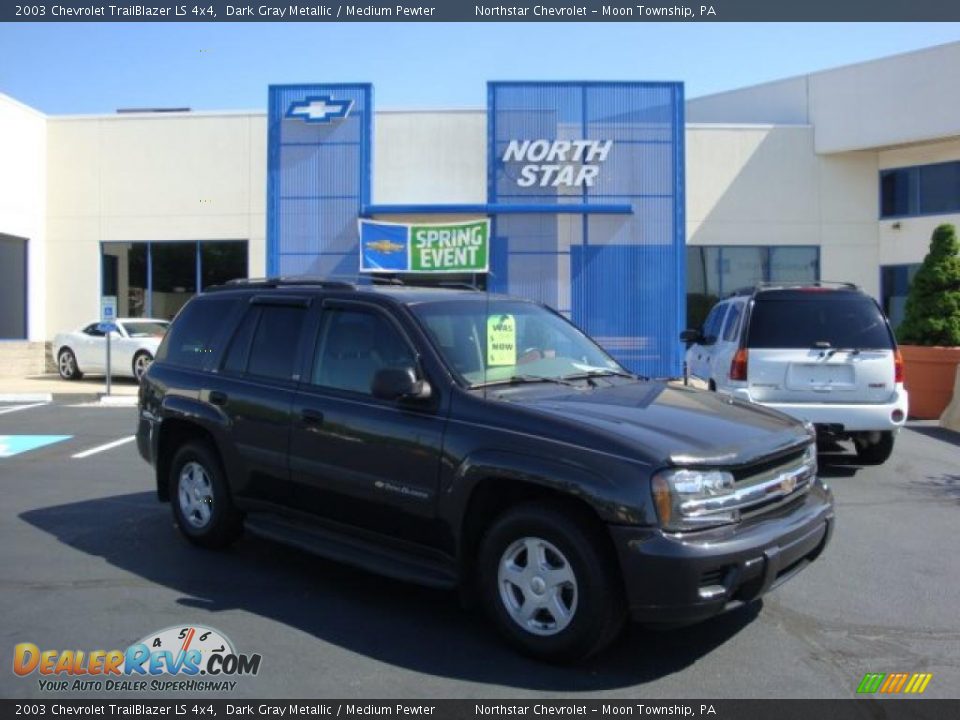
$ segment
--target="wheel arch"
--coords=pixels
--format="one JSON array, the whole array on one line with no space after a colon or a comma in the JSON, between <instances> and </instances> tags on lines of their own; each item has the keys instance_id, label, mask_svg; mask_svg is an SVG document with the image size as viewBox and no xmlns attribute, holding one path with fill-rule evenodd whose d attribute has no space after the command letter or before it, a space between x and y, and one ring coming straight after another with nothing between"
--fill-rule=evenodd
<instances>
[{"instance_id":1,"label":"wheel arch","mask_svg":"<svg viewBox=\"0 0 960 720\"><path fill-rule=\"evenodd\" d=\"M162 501L170 501L169 484L169 478L170 466L177 449L187 442L198 441L208 445L211 451L215 453L223 466L223 459L214 436L208 429L195 422L174 417L166 419L161 423L157 441L156 458L156 486L158 499Z\"/></svg>"}]
</instances>

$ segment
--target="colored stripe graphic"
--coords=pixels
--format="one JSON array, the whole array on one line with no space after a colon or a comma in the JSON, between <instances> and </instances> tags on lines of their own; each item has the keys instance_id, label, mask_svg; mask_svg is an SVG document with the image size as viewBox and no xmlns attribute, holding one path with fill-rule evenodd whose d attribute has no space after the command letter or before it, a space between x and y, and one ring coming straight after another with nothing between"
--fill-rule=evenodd
<instances>
[{"instance_id":1,"label":"colored stripe graphic","mask_svg":"<svg viewBox=\"0 0 960 720\"><path fill-rule=\"evenodd\" d=\"M864 677L857 689L857 693L875 693L879 688L885 676L883 673L867 673Z\"/></svg>"},{"instance_id":2,"label":"colored stripe graphic","mask_svg":"<svg viewBox=\"0 0 960 720\"><path fill-rule=\"evenodd\" d=\"M872 694L878 692L882 694L922 694L933 677L932 673L866 673L857 688L856 692L862 694Z\"/></svg>"}]
</instances>

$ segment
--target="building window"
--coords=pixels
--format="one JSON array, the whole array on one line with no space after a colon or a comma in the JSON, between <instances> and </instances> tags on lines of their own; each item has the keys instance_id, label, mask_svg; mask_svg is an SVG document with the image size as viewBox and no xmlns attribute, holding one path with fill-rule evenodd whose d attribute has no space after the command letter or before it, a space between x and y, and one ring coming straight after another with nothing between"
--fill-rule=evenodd
<instances>
[{"instance_id":1,"label":"building window","mask_svg":"<svg viewBox=\"0 0 960 720\"><path fill-rule=\"evenodd\" d=\"M880 172L880 218L887 218L950 213L960 211L960 161L886 170Z\"/></svg>"},{"instance_id":2,"label":"building window","mask_svg":"<svg viewBox=\"0 0 960 720\"><path fill-rule=\"evenodd\" d=\"M247 276L248 241L188 241L184 242L133 242L129 243L109 242L102 243L101 269L101 295L117 297L119 317L154 317L171 320L178 311L197 291L235 278Z\"/></svg>"},{"instance_id":3,"label":"building window","mask_svg":"<svg viewBox=\"0 0 960 720\"><path fill-rule=\"evenodd\" d=\"M921 266L920 262L913 264L891 265L881 267L881 300L882 308L889 320L891 326L895 331L903 319L906 300L910 286L917 271Z\"/></svg>"},{"instance_id":4,"label":"building window","mask_svg":"<svg viewBox=\"0 0 960 720\"><path fill-rule=\"evenodd\" d=\"M820 276L819 246L686 246L687 305L687 327L694 328L700 327L712 306L721 298L739 289L752 287L761 282L781 282L788 283L816 282Z\"/></svg>"}]
</instances>

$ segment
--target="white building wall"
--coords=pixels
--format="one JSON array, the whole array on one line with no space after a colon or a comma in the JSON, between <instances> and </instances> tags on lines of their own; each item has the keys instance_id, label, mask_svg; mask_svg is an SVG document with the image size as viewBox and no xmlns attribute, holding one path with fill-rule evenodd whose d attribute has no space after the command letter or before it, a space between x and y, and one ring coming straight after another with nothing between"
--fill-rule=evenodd
<instances>
[{"instance_id":1,"label":"white building wall","mask_svg":"<svg viewBox=\"0 0 960 720\"><path fill-rule=\"evenodd\" d=\"M414 204L485 203L487 198L486 177L486 112L482 110L468 111L390 111L375 113L374 137L373 202L379 204Z\"/></svg>"},{"instance_id":2,"label":"white building wall","mask_svg":"<svg viewBox=\"0 0 960 720\"><path fill-rule=\"evenodd\" d=\"M49 262L47 270L47 335L79 325L98 315L100 286L100 243L113 241L248 240L248 271L254 276L265 274L266 116L258 113L180 113L168 115L132 115L51 118L49 124L49 161L47 190Z\"/></svg>"},{"instance_id":3,"label":"white building wall","mask_svg":"<svg viewBox=\"0 0 960 720\"><path fill-rule=\"evenodd\" d=\"M46 209L46 177L47 165L46 116L0 93L0 202L0 233L27 238L28 270L27 326L28 339L36 341L46 338L45 317Z\"/></svg>"},{"instance_id":4,"label":"white building wall","mask_svg":"<svg viewBox=\"0 0 960 720\"><path fill-rule=\"evenodd\" d=\"M883 265L920 263L928 251L932 232L940 224L951 223L960 228L960 214L955 213L884 220L879 221L879 262ZM887 169L954 161L960 161L960 138L941 142L929 143L885 150L879 153L879 169Z\"/></svg>"},{"instance_id":5,"label":"white building wall","mask_svg":"<svg viewBox=\"0 0 960 720\"><path fill-rule=\"evenodd\" d=\"M866 152L819 156L813 152L813 128L808 126L734 125L688 125L686 134L687 242L691 245L820 245L821 279L854 282L876 296L879 292L877 225L877 154Z\"/></svg>"},{"instance_id":6,"label":"white building wall","mask_svg":"<svg viewBox=\"0 0 960 720\"><path fill-rule=\"evenodd\" d=\"M687 119L693 122L810 123L815 129L815 151L822 154L871 149L960 136L960 95L957 91L960 68L960 42L957 42L779 81L693 99L687 103Z\"/></svg>"}]
</instances>

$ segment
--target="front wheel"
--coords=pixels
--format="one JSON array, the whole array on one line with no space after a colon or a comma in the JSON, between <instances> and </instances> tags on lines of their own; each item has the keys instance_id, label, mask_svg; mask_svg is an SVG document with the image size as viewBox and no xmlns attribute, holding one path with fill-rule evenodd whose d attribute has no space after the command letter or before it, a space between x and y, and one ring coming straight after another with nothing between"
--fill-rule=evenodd
<instances>
[{"instance_id":1,"label":"front wheel","mask_svg":"<svg viewBox=\"0 0 960 720\"><path fill-rule=\"evenodd\" d=\"M508 642L525 654L551 662L572 662L598 652L611 643L622 628L625 618L623 595L616 565L607 549L603 535L579 514L561 507L526 504L509 509L494 522L481 543L478 562L478 586L486 612Z\"/></svg>"},{"instance_id":2,"label":"front wheel","mask_svg":"<svg viewBox=\"0 0 960 720\"><path fill-rule=\"evenodd\" d=\"M174 518L180 530L189 541L200 546L212 548L224 547L238 538L242 530L242 517L233 504L219 458L208 444L200 442L188 442L177 450L170 467L170 495Z\"/></svg>"},{"instance_id":3,"label":"front wheel","mask_svg":"<svg viewBox=\"0 0 960 720\"><path fill-rule=\"evenodd\" d=\"M153 360L153 358L149 352L141 351L134 356L132 366L133 374L138 383L142 381L143 377Z\"/></svg>"},{"instance_id":4,"label":"front wheel","mask_svg":"<svg viewBox=\"0 0 960 720\"><path fill-rule=\"evenodd\" d=\"M879 437L873 441L868 437L859 437L854 439L854 443L858 458L863 465L880 465L887 461L891 455L894 447L894 433L890 431L879 432Z\"/></svg>"}]
</instances>

